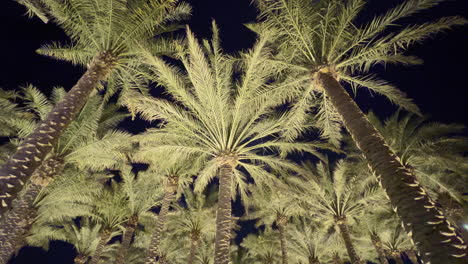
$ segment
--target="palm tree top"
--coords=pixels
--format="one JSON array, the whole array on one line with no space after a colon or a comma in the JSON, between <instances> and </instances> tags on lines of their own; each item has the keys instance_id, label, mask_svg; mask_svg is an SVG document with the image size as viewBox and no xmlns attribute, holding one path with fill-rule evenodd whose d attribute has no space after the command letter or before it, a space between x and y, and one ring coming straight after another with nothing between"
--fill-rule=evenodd
<instances>
[{"instance_id":1,"label":"palm tree top","mask_svg":"<svg viewBox=\"0 0 468 264\"><path fill-rule=\"evenodd\" d=\"M132 49L172 26L170 22L182 19L189 15L191 10L187 4L174 0L152 0L148 1L116 0L103 0L99 1L87 0L68 0L64 1L50 0L40 0L46 8L46 11L53 20L57 24L65 31L72 41L71 48L82 52L75 52L63 53L64 57L75 62L81 62L88 63L92 57L98 52L108 52L114 57L124 56ZM59 47L54 44L50 47ZM82 59L88 57L87 61Z\"/></svg>"},{"instance_id":2,"label":"palm tree top","mask_svg":"<svg viewBox=\"0 0 468 264\"><path fill-rule=\"evenodd\" d=\"M278 91L275 80L279 68L270 66L267 59L270 55L270 50L265 46L267 42L266 37L259 40L253 49L235 58L223 54L220 48L217 27L213 25L213 41L203 41L201 45L191 31L187 29L187 47L180 47L178 54L184 69L169 64L148 52L144 54L146 63L152 68L154 80L166 88L167 93L172 97L173 101L141 95L132 91L123 95L123 101L132 112L136 112L149 121L162 120L163 124L158 128L149 130L144 134L136 137L140 143L142 155L151 159L163 159L159 162L174 164L182 160L195 159L194 164L204 164L194 189L202 190L214 176L218 168L223 164L240 165L256 180L277 178L270 173L256 166L257 163L264 163L273 168L287 170L300 168L282 158L294 151L307 151L316 154L316 148L326 146L315 142L302 143L285 140L282 136L289 128L288 111L278 114L275 108L282 105L288 98L286 94ZM245 175L239 170L235 171L239 188L246 191ZM281 153L279 158L273 155L260 155L263 151Z\"/></svg>"},{"instance_id":3,"label":"palm tree top","mask_svg":"<svg viewBox=\"0 0 468 264\"><path fill-rule=\"evenodd\" d=\"M320 129L324 137L337 146L341 138L339 131L342 121L321 89L311 81L317 72L325 72L350 85L354 92L359 88L364 87L377 94L382 95L398 106L420 115L420 110L405 93L386 81L381 79L370 71L373 66L387 63L407 65L421 64L421 59L406 54L408 47L417 42L423 41L436 33L445 31L455 26L466 24L466 19L459 17L445 17L433 22L403 27L395 27L397 21L443 2L443 0L407 0L368 22L363 25L357 25L356 20L365 5L365 1L361 0L338 1L332 0L316 1L308 0L255 0L260 11L259 23L247 25L260 35L273 33L277 56L270 64L288 64L291 83L304 86L304 94L299 102L303 110L296 118L296 126L304 125L307 121L305 116L310 108L318 108L318 119L311 124Z\"/></svg>"}]
</instances>

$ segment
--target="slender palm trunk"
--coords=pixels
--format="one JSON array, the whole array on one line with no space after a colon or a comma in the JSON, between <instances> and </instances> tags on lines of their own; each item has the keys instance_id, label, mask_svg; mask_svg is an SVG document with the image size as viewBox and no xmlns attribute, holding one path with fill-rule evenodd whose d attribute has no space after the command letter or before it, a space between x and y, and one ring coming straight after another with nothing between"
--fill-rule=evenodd
<instances>
[{"instance_id":1,"label":"slender palm trunk","mask_svg":"<svg viewBox=\"0 0 468 264\"><path fill-rule=\"evenodd\" d=\"M190 252L188 260L188 264L194 264L196 255L199 242L199 237L201 236L197 233L193 233L191 236L191 241Z\"/></svg>"},{"instance_id":2,"label":"slender palm trunk","mask_svg":"<svg viewBox=\"0 0 468 264\"><path fill-rule=\"evenodd\" d=\"M288 264L288 258L287 243L286 239L285 228L288 222L278 221L278 226L280 234L280 241L282 256L282 264Z\"/></svg>"},{"instance_id":3,"label":"slender palm trunk","mask_svg":"<svg viewBox=\"0 0 468 264\"><path fill-rule=\"evenodd\" d=\"M105 229L102 233L101 232L100 239L96 248L96 249L92 255L89 264L97 264L103 252L105 246L109 240L112 233L113 232L109 229Z\"/></svg>"},{"instance_id":4,"label":"slender palm trunk","mask_svg":"<svg viewBox=\"0 0 468 264\"><path fill-rule=\"evenodd\" d=\"M412 250L409 250L405 251L405 253L413 264L418 264L418 260L416 251Z\"/></svg>"},{"instance_id":5,"label":"slender palm trunk","mask_svg":"<svg viewBox=\"0 0 468 264\"><path fill-rule=\"evenodd\" d=\"M423 261L434 263L466 263L466 244L445 217L441 210L437 208L427 193L417 181L415 176L406 168L402 164L400 160L391 150L383 138L348 94L331 73L319 71L315 76L318 86L323 89L342 118L345 126L350 133L355 143L363 153L369 164L388 196L394 209L402 220L406 230L412 238L419 251L423 253Z\"/></svg>"},{"instance_id":6,"label":"slender palm trunk","mask_svg":"<svg viewBox=\"0 0 468 264\"><path fill-rule=\"evenodd\" d=\"M332 258L333 264L343 264L343 262L340 257L337 253L334 253Z\"/></svg>"},{"instance_id":7,"label":"slender palm trunk","mask_svg":"<svg viewBox=\"0 0 468 264\"><path fill-rule=\"evenodd\" d=\"M112 70L114 62L114 57L109 52L102 52L93 59L88 69L76 84L59 103L58 102L45 119L38 124L33 132L27 137L24 140L17 150L7 162L0 170L0 215L10 209L13 198L14 199L35 170L39 167L46 156L56 143L58 139L79 112L86 102L90 94L100 81L106 78Z\"/></svg>"},{"instance_id":8,"label":"slender palm trunk","mask_svg":"<svg viewBox=\"0 0 468 264\"><path fill-rule=\"evenodd\" d=\"M390 264L385 256L385 252L380 238L375 232L371 232L370 234L372 243L377 252L379 260L381 264Z\"/></svg>"},{"instance_id":9,"label":"slender palm trunk","mask_svg":"<svg viewBox=\"0 0 468 264\"><path fill-rule=\"evenodd\" d=\"M62 159L54 157L45 161L32 176L30 185L21 197L13 201L13 206L12 210L8 211L0 221L0 264L6 263L13 253L24 245L25 239L32 224L33 220L36 215L36 209L34 205L34 202L42 189L47 186L54 176L61 172L64 164Z\"/></svg>"},{"instance_id":10,"label":"slender palm trunk","mask_svg":"<svg viewBox=\"0 0 468 264\"><path fill-rule=\"evenodd\" d=\"M338 220L337 224L339 228L346 248L350 259L351 260L351 264L360 264L361 262L359 257L357 254L351 239L348 227L345 221L343 220Z\"/></svg>"},{"instance_id":11,"label":"slender palm trunk","mask_svg":"<svg viewBox=\"0 0 468 264\"><path fill-rule=\"evenodd\" d=\"M125 261L130 247L131 241L133 237L134 232L139 220L138 215L132 215L128 220L126 224L126 228L122 238L121 247L117 254L116 258L114 262L116 264L125 264Z\"/></svg>"},{"instance_id":12,"label":"slender palm trunk","mask_svg":"<svg viewBox=\"0 0 468 264\"><path fill-rule=\"evenodd\" d=\"M308 264L321 264L318 258L316 257L309 257L308 262Z\"/></svg>"},{"instance_id":13,"label":"slender palm trunk","mask_svg":"<svg viewBox=\"0 0 468 264\"><path fill-rule=\"evenodd\" d=\"M401 256L400 252L398 252L394 251L393 253L392 251L392 257L395 261L396 264L404 264L403 260Z\"/></svg>"},{"instance_id":14,"label":"slender palm trunk","mask_svg":"<svg viewBox=\"0 0 468 264\"><path fill-rule=\"evenodd\" d=\"M76 264L85 264L88 257L88 256L81 254L79 254L75 257L74 262Z\"/></svg>"},{"instance_id":15,"label":"slender palm trunk","mask_svg":"<svg viewBox=\"0 0 468 264\"><path fill-rule=\"evenodd\" d=\"M154 264L158 263L158 256L160 258L159 253L159 248L162 237L162 232L165 226L166 222L166 216L169 210L170 203L171 203L175 196L174 188L167 187L165 191L165 196L164 196L160 212L159 213L157 222L156 227L152 235L151 239L151 243L149 248L147 252L145 264ZM159 262L163 261L159 258Z\"/></svg>"},{"instance_id":16,"label":"slender palm trunk","mask_svg":"<svg viewBox=\"0 0 468 264\"><path fill-rule=\"evenodd\" d=\"M215 264L230 264L230 251L231 229L231 189L234 167L230 164L226 163L221 166L220 170L219 181L219 192L217 209L216 222L215 254Z\"/></svg>"}]
</instances>

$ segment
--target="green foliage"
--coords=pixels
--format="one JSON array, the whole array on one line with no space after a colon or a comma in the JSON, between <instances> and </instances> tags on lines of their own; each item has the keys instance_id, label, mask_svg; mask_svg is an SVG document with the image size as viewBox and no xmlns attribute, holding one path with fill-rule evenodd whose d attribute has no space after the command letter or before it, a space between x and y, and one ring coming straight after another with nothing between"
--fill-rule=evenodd
<instances>
[{"instance_id":1,"label":"green foliage","mask_svg":"<svg viewBox=\"0 0 468 264\"><path fill-rule=\"evenodd\" d=\"M420 59L404 54L409 46L416 42L420 42L432 36L436 33L445 31L455 26L466 24L466 19L459 17L446 17L434 22L397 28L395 22L401 19L438 4L442 0L424 0L420 1L412 0L405 1L382 15L375 17L364 25L357 25L355 21L365 5L365 1L359 0L340 1L326 0L313 2L309 0L256 0L257 5L260 10L260 23L248 26L261 35L275 33L273 43L277 51L276 63L285 64L290 66L287 74L295 77L290 79L291 83L296 82L295 86L302 85L304 93L312 93L312 96L304 96L299 100L302 116L294 121L296 127L307 124L307 119L303 117L306 113L317 109L319 119L312 124L319 127L324 138L336 145L341 139L339 131L340 120L329 103L325 95L319 96L323 91L311 84L311 74L323 68L327 68L334 72L338 79L351 85L353 89L364 87L375 93L385 96L393 103L411 112L420 113L416 105L402 92L392 85L369 73L372 66L389 63L409 65L421 63ZM316 98L321 99L322 103L313 103Z\"/></svg>"},{"instance_id":2,"label":"green foliage","mask_svg":"<svg viewBox=\"0 0 468 264\"><path fill-rule=\"evenodd\" d=\"M446 193L453 199L460 203L462 200L461 194L467 191L463 182L467 180L468 170L464 154L468 146L468 142L467 138L460 136L463 132L465 127L459 124L444 124L436 122L431 122L426 119L410 114L405 115L400 112L397 112L382 123L372 112L368 114L369 119L384 137L392 149L400 158L403 164L412 170L418 178L422 185L428 189L433 197L437 197L442 193Z\"/></svg>"},{"instance_id":3,"label":"green foliage","mask_svg":"<svg viewBox=\"0 0 468 264\"><path fill-rule=\"evenodd\" d=\"M174 101L141 95L135 92L130 92L124 95L124 102L131 111L139 113L144 119L151 121L162 120L163 124L158 129L150 129L145 133L135 137L141 148L141 154L154 160L161 159L160 163L168 163L172 164L185 160L195 160L194 165L201 164L195 187L195 192L201 192L215 176L224 159L231 155L237 167L235 171L234 188L238 189L241 197L245 201L247 194L246 172L260 185L268 185L273 183L276 177L264 168L271 168L277 170L301 170L298 166L276 155L264 155L260 153L280 153L284 156L295 151L300 152L307 151L314 152L324 144L291 142L281 138L281 134L289 129L288 120L290 115L288 112L277 114L274 108L280 106L288 97L278 92L276 88L281 83L272 82L279 70L268 63L270 52L266 46L266 39L260 39L252 50L241 55L242 59L234 59L221 53L215 25L212 43L205 41L200 45L192 33L188 29L187 36L187 48L180 47L178 55L184 66L185 70L169 64L147 52L145 61L153 72L155 81L164 86ZM237 193L232 191L234 198Z\"/></svg>"}]
</instances>

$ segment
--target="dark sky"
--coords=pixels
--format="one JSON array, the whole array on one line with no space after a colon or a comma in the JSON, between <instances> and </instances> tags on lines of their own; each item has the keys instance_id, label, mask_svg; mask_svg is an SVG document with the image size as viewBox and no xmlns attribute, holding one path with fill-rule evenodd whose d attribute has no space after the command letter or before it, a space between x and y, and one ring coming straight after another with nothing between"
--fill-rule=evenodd
<instances>
[{"instance_id":1,"label":"dark sky","mask_svg":"<svg viewBox=\"0 0 468 264\"><path fill-rule=\"evenodd\" d=\"M411 48L409 53L420 57L425 61L424 65L411 67L391 66L377 68L375 71L407 93L423 111L437 121L468 124L467 89L466 81L468 56L468 25L439 35ZM35 54L35 50L44 44L54 41L67 41L66 35L52 23L44 24L38 19L29 19L24 15L25 9L14 1L8 0L0 0L0 56L1 60L0 79L0 87L7 89L15 89L19 86L32 83L47 93L54 86L63 86L68 90L82 74L82 69ZM250 0L191 0L194 10L193 18L188 22L197 36L208 37L211 20L214 18L220 26L223 45L226 51L231 52L250 47L256 36L240 24L255 20L256 12L249 4ZM452 0L410 19L405 19L405 23L428 21L442 16L453 15L468 17L468 0ZM24 259L26 254L35 259L34 263L72 263L72 249L59 243L47 254L38 250L22 251L21 255L14 263L32 263ZM357 101L364 110L371 108L383 117L389 114L395 109L388 102L378 97L373 97L367 92L359 92ZM370 0L360 20L364 21L401 1L397 0Z\"/></svg>"}]
</instances>

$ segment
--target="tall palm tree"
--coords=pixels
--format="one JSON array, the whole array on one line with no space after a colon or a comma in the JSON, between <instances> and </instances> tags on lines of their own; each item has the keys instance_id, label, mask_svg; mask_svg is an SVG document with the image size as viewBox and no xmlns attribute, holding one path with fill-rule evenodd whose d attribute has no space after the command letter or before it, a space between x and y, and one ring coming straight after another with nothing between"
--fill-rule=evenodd
<instances>
[{"instance_id":1,"label":"tall palm tree","mask_svg":"<svg viewBox=\"0 0 468 264\"><path fill-rule=\"evenodd\" d=\"M452 219L452 213L457 211L452 209L454 204L463 204L461 194L467 191L464 183L467 179L468 169L464 155L465 150L468 146L468 138L459 136L465 128L463 125L455 124L444 124L436 122L429 122L426 118L422 118L411 114L404 115L398 111L381 123L373 113L368 114L369 119L388 142L390 147L400 158L403 165L411 170L415 175L420 183L427 189L431 196L436 197L439 202L452 201L443 205L448 217Z\"/></svg>"},{"instance_id":2,"label":"tall palm tree","mask_svg":"<svg viewBox=\"0 0 468 264\"><path fill-rule=\"evenodd\" d=\"M303 175L304 179L298 178L292 178L291 182L297 186L299 198L304 205L306 209L313 218L320 219L320 221L327 229L337 227L341 235L352 264L362 263L357 253L351 237L351 231L349 226L356 217L364 213L367 205L378 206L378 201L383 198L382 194L377 187L375 182L369 173L362 173L362 170L354 171L353 164L349 162L340 160L332 171L329 165L321 162L315 166L309 163L305 164L311 172L306 175Z\"/></svg>"},{"instance_id":3,"label":"tall palm tree","mask_svg":"<svg viewBox=\"0 0 468 264\"><path fill-rule=\"evenodd\" d=\"M404 264L401 254L404 252L413 252L414 250L413 246L410 240L406 235L400 224L397 223L393 225L393 229L388 229L381 233L382 240L384 249L387 255L387 256L391 257L395 260L397 264ZM411 261L414 262L414 259Z\"/></svg>"},{"instance_id":4,"label":"tall palm tree","mask_svg":"<svg viewBox=\"0 0 468 264\"><path fill-rule=\"evenodd\" d=\"M327 241L325 232L319 225L314 227L310 224L311 220L306 218L298 221L294 221L291 225L291 227L288 231L288 236L290 239L290 246L292 254L292 258L298 263L311 264L315 264L326 263L327 257L332 253L331 251L337 248L329 241Z\"/></svg>"},{"instance_id":5,"label":"tall palm tree","mask_svg":"<svg viewBox=\"0 0 468 264\"><path fill-rule=\"evenodd\" d=\"M176 205L176 210L172 213L168 215L168 229L171 229L173 234L187 241L190 247L189 254L187 258L187 264L195 264L200 248L205 241L210 240L214 240L215 234L215 219L214 198L216 198L215 193L210 194L207 196L201 194L195 195L189 192L184 195L186 206L186 208Z\"/></svg>"},{"instance_id":6,"label":"tall palm tree","mask_svg":"<svg viewBox=\"0 0 468 264\"><path fill-rule=\"evenodd\" d=\"M172 21L178 21L190 12L190 8L184 4L177 5L175 0L153 0L149 1L109 0L96 1L92 0L41 0L47 9L47 12L71 39L72 43L66 46L55 43L41 48L39 52L53 57L70 61L75 64L87 65L87 70L74 87L57 103L44 120L40 122L34 130L25 140L9 160L0 170L0 213L7 211L13 200L34 171L41 163L56 143L61 135L86 103L91 93L101 82L111 77L110 82L132 80L132 72L137 63L135 59L135 47L140 46L159 33L170 30ZM160 46L153 52L166 50L170 46L167 41L161 41Z\"/></svg>"},{"instance_id":7,"label":"tall palm tree","mask_svg":"<svg viewBox=\"0 0 468 264\"><path fill-rule=\"evenodd\" d=\"M53 240L59 240L67 242L74 246L77 254L74 260L75 264L85 264L87 260L93 253L99 241L99 233L101 229L100 225L92 222L89 218L82 218L78 224L75 221L69 220L59 223L59 222L53 224L51 223L39 225L35 225L31 235L27 237L28 245L48 249L49 242Z\"/></svg>"},{"instance_id":8,"label":"tall palm tree","mask_svg":"<svg viewBox=\"0 0 468 264\"><path fill-rule=\"evenodd\" d=\"M249 250L247 254L252 258L251 263L265 264L274 263L279 263L281 258L281 254L279 252L280 244L274 233L270 229L269 231L265 230L264 232L260 232L258 235L250 234L241 242L241 246Z\"/></svg>"},{"instance_id":9,"label":"tall palm tree","mask_svg":"<svg viewBox=\"0 0 468 264\"><path fill-rule=\"evenodd\" d=\"M442 0L407 0L382 15L374 17L371 21L361 26L356 25L355 21L366 2L361 0L340 1L326 0L313 2L309 0L256 0L261 10L263 23L251 27L260 32L265 28L277 30L277 45L280 63L289 64L291 82L300 83L305 87L303 96L300 100L304 111L294 119L300 125L311 105L308 100L318 96L323 100L319 112L319 121L325 136L337 142L338 129L344 125L366 158L391 200L393 207L397 209L407 231L412 237L426 261L434 263L443 263L449 260L453 263L466 263L466 244L428 195L426 191L416 180L414 174L404 166L379 133L372 125L340 83L347 82L355 89L363 87L386 97L394 103L410 111L418 113L418 109L402 92L386 82L367 72L375 65L388 63L411 64L421 63L419 59L404 54L405 50L412 44L423 40L438 32L466 23L465 19L458 17L445 17L434 22L398 28L393 27L396 21L438 4Z\"/></svg>"},{"instance_id":10,"label":"tall palm tree","mask_svg":"<svg viewBox=\"0 0 468 264\"><path fill-rule=\"evenodd\" d=\"M150 157L145 157L144 150L143 153L137 153L132 159L141 162L148 162L157 168L150 168L145 174L152 174L153 181L160 186L164 193L163 196L155 228L152 235L150 246L147 251L146 258L146 263L152 263L157 260L158 256L159 247L163 237L163 232L165 228L169 211L171 204L174 200L178 200L192 182L192 172L195 171L191 167L192 164L187 162L181 161L176 164L172 164L154 163L154 158Z\"/></svg>"},{"instance_id":11,"label":"tall palm tree","mask_svg":"<svg viewBox=\"0 0 468 264\"><path fill-rule=\"evenodd\" d=\"M97 96L93 96L87 103L75 120L61 136L58 143L42 165L37 169L23 193L14 203L15 207L4 215L1 220L0 251L0 261L6 262L17 247L21 247L24 241L24 237L36 215L36 206L40 192L57 176L62 174L64 167L74 165L82 169L100 170L115 167L124 157L122 152L130 147L125 143L130 135L112 129L127 115L118 113L113 105L104 106ZM38 90L31 86L24 88L24 99L25 109L36 114L38 120L45 118L53 103L59 101L61 96L65 93L63 89L57 88L53 90L53 97L50 101ZM18 133L20 138L24 138L31 132L38 121L28 119L28 122L16 122L16 126L20 125L22 129ZM19 143L19 139L14 139L13 142Z\"/></svg>"},{"instance_id":12,"label":"tall palm tree","mask_svg":"<svg viewBox=\"0 0 468 264\"><path fill-rule=\"evenodd\" d=\"M248 182L244 172L248 173L257 185L271 185L277 177L263 168L267 167L279 170L290 170L299 168L281 157L273 154L279 152L285 156L293 150L315 152L318 145L311 143L288 142L280 137L282 133L290 128L287 124L288 112L279 115L273 113L275 107L280 105L286 98L280 93L271 92L263 96L255 96L266 90L275 91L272 81L278 69L269 65L266 59L270 54L265 47L266 39L259 40L254 49L242 55L242 59L233 59L221 53L217 30L213 26L214 36L212 43L205 41L202 47L189 30L187 34L188 49L180 51L178 55L184 66L185 72L168 64L157 57L147 56L146 61L153 69L155 81L164 86L175 102L162 99L142 96L136 93L127 93L124 102L130 110L138 112L147 120L164 120L161 128L149 130L140 140L143 151L166 162L176 162L193 157L203 167L196 180L195 191L200 193L217 174L219 181L219 190L216 221L217 227L215 253L215 263L222 264L229 262L229 250L232 219L231 212L231 200L238 190L242 200L246 199ZM269 155L260 155L261 151L270 151Z\"/></svg>"},{"instance_id":13,"label":"tall palm tree","mask_svg":"<svg viewBox=\"0 0 468 264\"><path fill-rule=\"evenodd\" d=\"M275 190L267 191L256 190L255 188L252 190L253 194L250 202L249 203L252 207L248 208L249 212L245 218L248 219L257 219L256 227L257 226L265 225L267 229L272 228L274 223L278 229L280 241L282 264L288 264L288 242L287 235L288 231L287 228L293 217L306 214L306 212L295 200L293 196L288 193L288 187L284 187L283 189L277 188Z\"/></svg>"},{"instance_id":14,"label":"tall palm tree","mask_svg":"<svg viewBox=\"0 0 468 264\"><path fill-rule=\"evenodd\" d=\"M116 257L113 262L117 264L125 264L127 256L136 227L142 217L148 218L153 214L148 211L161 201L163 189L159 181L155 181L155 177L152 171L141 172L136 176L131 170L131 166L127 166L121 169L121 173L123 181L119 184L122 186L120 192L124 193L126 197L126 203L123 205L127 208L126 217L127 219L124 225L124 230L120 247Z\"/></svg>"}]
</instances>

